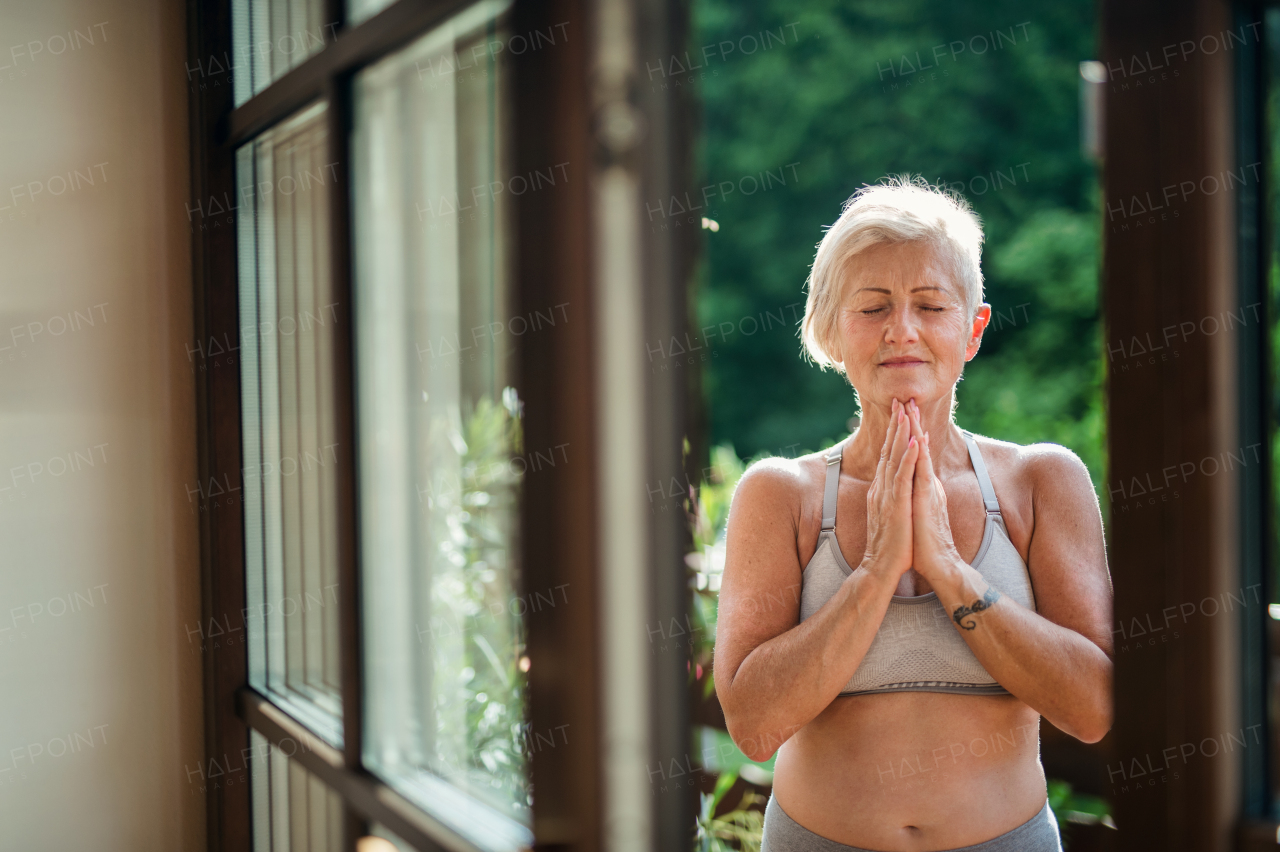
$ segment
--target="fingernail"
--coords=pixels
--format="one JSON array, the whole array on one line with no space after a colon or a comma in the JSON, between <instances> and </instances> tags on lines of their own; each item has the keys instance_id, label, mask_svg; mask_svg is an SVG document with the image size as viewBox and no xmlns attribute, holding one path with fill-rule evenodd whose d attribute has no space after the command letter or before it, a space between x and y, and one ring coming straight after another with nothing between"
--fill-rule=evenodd
<instances>
[{"instance_id":1,"label":"fingernail","mask_svg":"<svg viewBox=\"0 0 1280 852\"><path fill-rule=\"evenodd\" d=\"M909 440L908 449L909 449L915 445L916 439L914 436Z\"/></svg>"}]
</instances>

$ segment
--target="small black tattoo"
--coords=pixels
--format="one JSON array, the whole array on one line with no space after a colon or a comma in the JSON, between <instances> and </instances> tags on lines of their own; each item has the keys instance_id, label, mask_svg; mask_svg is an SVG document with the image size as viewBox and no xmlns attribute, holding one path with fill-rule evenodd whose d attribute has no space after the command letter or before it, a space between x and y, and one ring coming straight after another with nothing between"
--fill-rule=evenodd
<instances>
[{"instance_id":1,"label":"small black tattoo","mask_svg":"<svg viewBox=\"0 0 1280 852\"><path fill-rule=\"evenodd\" d=\"M970 619L967 623L961 619L990 608L1001 596L993 587L989 587L982 599L976 601L970 606L962 606L956 609L953 615L954 621L965 630L973 630L976 626L976 620Z\"/></svg>"}]
</instances>

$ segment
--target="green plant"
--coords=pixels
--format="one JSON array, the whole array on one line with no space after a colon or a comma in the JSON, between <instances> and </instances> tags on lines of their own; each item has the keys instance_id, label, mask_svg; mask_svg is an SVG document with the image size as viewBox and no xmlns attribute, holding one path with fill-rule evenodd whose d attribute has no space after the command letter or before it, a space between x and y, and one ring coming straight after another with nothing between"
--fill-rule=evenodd
<instances>
[{"instance_id":1,"label":"green plant","mask_svg":"<svg viewBox=\"0 0 1280 852\"><path fill-rule=\"evenodd\" d=\"M519 566L510 561L515 548L515 504L522 474L510 461L523 452L518 400L509 388L499 400L481 396L468 411L459 412L447 448L457 461L457 480L432 489L427 503L435 548L442 566L432 588L435 611L429 627L439 708L462 708L436 714L434 767L518 813L527 812L532 800L527 768L530 735L525 717L527 677L521 663L525 653L524 627L515 602Z\"/></svg>"},{"instance_id":2,"label":"green plant","mask_svg":"<svg viewBox=\"0 0 1280 852\"><path fill-rule=\"evenodd\" d=\"M695 549L685 557L693 599L691 610L691 647L690 675L692 680L703 680L703 697L708 697L714 689L714 681L711 673L718 601L719 580L723 569L724 536L729 506L734 489L746 466L730 446L718 446L711 450L712 463L707 480L696 487L691 487L685 506Z\"/></svg>"},{"instance_id":3,"label":"green plant","mask_svg":"<svg viewBox=\"0 0 1280 852\"><path fill-rule=\"evenodd\" d=\"M1116 826L1111 816L1109 803L1100 797L1074 792L1070 783L1061 780L1051 779L1047 783L1049 804L1059 825L1066 823L1086 824L1091 825L1100 823L1112 829ZM1068 842L1068 837L1064 835L1063 842L1065 847Z\"/></svg>"},{"instance_id":4,"label":"green plant","mask_svg":"<svg viewBox=\"0 0 1280 852\"><path fill-rule=\"evenodd\" d=\"M734 809L719 816L715 816L716 809L726 794L738 779L737 770L721 773L712 794L701 793L701 807L697 822L696 848L697 852L731 852L736 849L742 852L759 852L763 835L763 811L751 809L753 805L764 803L766 799L748 788Z\"/></svg>"}]
</instances>

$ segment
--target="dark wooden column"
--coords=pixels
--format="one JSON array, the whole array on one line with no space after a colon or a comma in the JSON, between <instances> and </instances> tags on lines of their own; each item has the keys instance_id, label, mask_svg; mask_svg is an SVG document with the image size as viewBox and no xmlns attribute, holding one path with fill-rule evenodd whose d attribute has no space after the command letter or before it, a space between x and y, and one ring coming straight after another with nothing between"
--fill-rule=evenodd
<instances>
[{"instance_id":1,"label":"dark wooden column","mask_svg":"<svg viewBox=\"0 0 1280 852\"><path fill-rule=\"evenodd\" d=\"M525 193L517 203L518 315L562 305L568 321L553 333L522 337L520 390L524 405L525 444L530 447L565 446L569 463L548 468L525 482L521 522L523 581L527 590L559 589L564 601L527 620L531 730L537 732L560 731L555 747L538 750L530 763L534 792L534 832L538 849L584 852L601 848L600 630L604 628L598 615L597 492L594 475L600 457L595 420L595 347L592 331L593 295L589 180L592 158L588 81L590 26L587 4L574 0L516 3L512 32L526 33L563 25L568 39L554 50L529 51L514 61L515 174L525 174L558 163L566 164L567 184L553 192Z\"/></svg>"},{"instance_id":2,"label":"dark wooden column","mask_svg":"<svg viewBox=\"0 0 1280 852\"><path fill-rule=\"evenodd\" d=\"M1110 69L1105 115L1103 300L1107 365L1110 526L1109 553L1115 591L1116 715L1107 770L1118 831L1118 849L1207 851L1232 849L1241 804L1244 755L1266 741L1262 728L1247 729L1241 703L1241 599L1239 491L1243 466L1257 464L1259 447L1241 449L1238 378L1239 322L1237 275L1237 206L1242 182L1257 186L1256 170L1236 161L1234 64L1242 32L1225 0L1105 0L1101 5L1101 58ZM1261 26L1242 31L1255 45ZM1253 592L1246 590L1248 606L1259 607Z\"/></svg>"},{"instance_id":3,"label":"dark wooden column","mask_svg":"<svg viewBox=\"0 0 1280 852\"><path fill-rule=\"evenodd\" d=\"M250 745L249 728L235 713L235 693L247 680L247 647L243 641L245 602L241 474L239 337L234 210L219 217L204 212L220 203L225 210L236 195L234 150L215 143L233 103L231 75L225 68L225 58L231 55L230 3L187 2L189 117L191 156L191 210L195 347L186 354L196 375L199 485L187 498L201 518L202 623L200 633L205 713L205 759L201 767L201 786L206 789L206 848L212 852L250 848L252 837L248 774L243 757ZM239 771L226 773L231 784L206 780L233 760ZM206 641L216 628L236 637L236 641Z\"/></svg>"}]
</instances>

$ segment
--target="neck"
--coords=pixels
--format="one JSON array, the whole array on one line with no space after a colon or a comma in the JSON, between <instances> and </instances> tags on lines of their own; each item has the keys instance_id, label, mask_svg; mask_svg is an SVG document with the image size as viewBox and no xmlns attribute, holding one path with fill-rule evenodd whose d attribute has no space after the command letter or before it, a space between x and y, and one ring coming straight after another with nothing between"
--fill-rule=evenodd
<instances>
[{"instance_id":1,"label":"neck","mask_svg":"<svg viewBox=\"0 0 1280 852\"><path fill-rule=\"evenodd\" d=\"M919 401L921 426L930 436L930 445L935 473L944 478L943 472L956 464L968 468L968 451L958 427L951 420L952 401L949 396L937 400ZM882 402L870 403L863 401L861 422L845 453L846 464L854 475L861 479L870 480L874 475L892 415L892 398Z\"/></svg>"}]
</instances>

